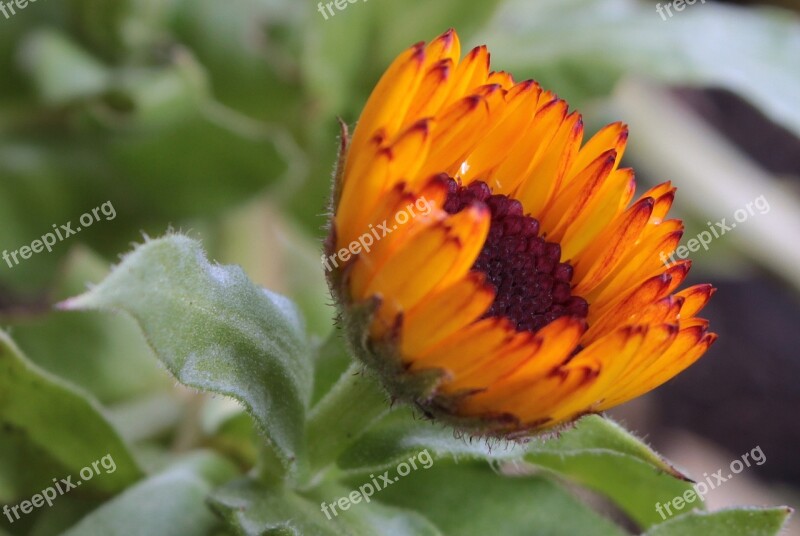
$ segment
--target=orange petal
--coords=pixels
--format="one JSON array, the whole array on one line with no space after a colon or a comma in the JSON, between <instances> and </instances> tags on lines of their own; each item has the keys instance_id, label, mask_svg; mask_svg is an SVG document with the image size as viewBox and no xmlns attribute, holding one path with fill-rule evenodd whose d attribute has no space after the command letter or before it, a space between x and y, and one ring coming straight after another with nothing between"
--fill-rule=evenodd
<instances>
[{"instance_id":1,"label":"orange petal","mask_svg":"<svg viewBox=\"0 0 800 536\"><path fill-rule=\"evenodd\" d=\"M427 160L418 174L418 180L427 180L430 176L441 173L447 173L452 176L460 166L466 156L480 140L490 119L489 103L486 97L475 95L463 99L452 105L436 118L436 124L434 129L432 146Z\"/></svg>"},{"instance_id":2,"label":"orange petal","mask_svg":"<svg viewBox=\"0 0 800 536\"><path fill-rule=\"evenodd\" d=\"M522 332L517 334L494 351L470 360L464 360L462 369L453 375L452 379L441 386L444 393L455 393L461 391L478 390L482 389L516 369L535 355L541 346L542 340L529 333Z\"/></svg>"},{"instance_id":3,"label":"orange petal","mask_svg":"<svg viewBox=\"0 0 800 536\"><path fill-rule=\"evenodd\" d=\"M680 311L681 318L687 319L693 317L704 308L707 303L717 290L711 284L700 284L685 289L676 295L685 299Z\"/></svg>"},{"instance_id":4,"label":"orange petal","mask_svg":"<svg viewBox=\"0 0 800 536\"><path fill-rule=\"evenodd\" d=\"M585 340L591 341L601 336L614 327L630 323L634 320L636 315L651 304L663 298L669 293L672 277L668 272L649 279L599 311L596 307L590 306L589 313L589 321L590 327L585 336Z\"/></svg>"},{"instance_id":5,"label":"orange petal","mask_svg":"<svg viewBox=\"0 0 800 536\"><path fill-rule=\"evenodd\" d=\"M474 89L487 83L489 72L489 54L486 46L480 46L473 49L458 65L454 77L454 82L445 101L445 106L453 103L472 93Z\"/></svg>"},{"instance_id":6,"label":"orange petal","mask_svg":"<svg viewBox=\"0 0 800 536\"><path fill-rule=\"evenodd\" d=\"M464 277L469 273L485 243L491 223L491 215L489 209L481 203L476 203L454 215L448 217L447 223L450 227L451 236L462 246L449 270L442 278L436 288L438 290L450 285Z\"/></svg>"},{"instance_id":7,"label":"orange petal","mask_svg":"<svg viewBox=\"0 0 800 536\"><path fill-rule=\"evenodd\" d=\"M561 242L564 259L578 259L580 252L586 249L625 209L635 188L635 181L632 169L616 169L602 185L592 210L584 210L574 222L568 222Z\"/></svg>"},{"instance_id":8,"label":"orange petal","mask_svg":"<svg viewBox=\"0 0 800 536\"><path fill-rule=\"evenodd\" d=\"M340 244L348 244L358 236L367 231L369 211L363 209L363 199L379 199L388 191L405 178L415 176L427 156L430 146L431 120L421 120L410 127L389 147L379 151L375 159L370 162L364 160L353 167L354 176L349 178L344 186L337 213L337 231L341 240Z\"/></svg>"},{"instance_id":9,"label":"orange petal","mask_svg":"<svg viewBox=\"0 0 800 536\"><path fill-rule=\"evenodd\" d=\"M590 210L597 198L602 186L611 174L616 162L616 154L614 150L610 150L599 156L565 187L560 190L539 218L543 229L546 229L550 238L558 241L562 238L568 224L575 221L585 210Z\"/></svg>"},{"instance_id":10,"label":"orange petal","mask_svg":"<svg viewBox=\"0 0 800 536\"><path fill-rule=\"evenodd\" d=\"M601 409L608 408L644 394L661 385L684 370L702 356L716 339L716 334L706 332L705 328L701 326L692 326L687 328L682 328L672 345L651 365L637 374L633 380L623 387L619 392L613 393L603 404Z\"/></svg>"},{"instance_id":11,"label":"orange petal","mask_svg":"<svg viewBox=\"0 0 800 536\"><path fill-rule=\"evenodd\" d=\"M411 122L419 118L432 117L436 115L440 110L449 91L449 85L452 81L452 72L454 68L453 60L447 58L430 67L423 78L416 96L409 109L407 116L406 123Z\"/></svg>"},{"instance_id":12,"label":"orange petal","mask_svg":"<svg viewBox=\"0 0 800 536\"><path fill-rule=\"evenodd\" d=\"M388 137L393 137L402 123L407 109L412 101L424 73L425 63L425 50L422 43L418 43L398 56L383 75L370 96L362 112L352 139L345 168L346 181L355 159L359 157L363 149L379 129L383 129Z\"/></svg>"},{"instance_id":13,"label":"orange petal","mask_svg":"<svg viewBox=\"0 0 800 536\"><path fill-rule=\"evenodd\" d=\"M402 353L413 358L420 355L428 348L435 345L476 320L491 306L495 296L493 286L485 284L485 277L480 272L472 272L462 279L427 298L413 308L404 316L401 346Z\"/></svg>"},{"instance_id":14,"label":"orange petal","mask_svg":"<svg viewBox=\"0 0 800 536\"><path fill-rule=\"evenodd\" d=\"M532 163L514 196L523 204L527 213L539 218L545 208L551 201L554 194L559 190L563 176L577 151L582 137L583 125L579 114L566 115L567 105L564 101L557 100L539 110L534 120L533 127L541 141L532 159ZM540 102L545 97L541 95Z\"/></svg>"},{"instance_id":15,"label":"orange petal","mask_svg":"<svg viewBox=\"0 0 800 536\"><path fill-rule=\"evenodd\" d=\"M625 363L625 368L605 390L603 394L603 400L596 403L597 409L609 407L605 404L614 399L618 393L622 392L639 379L643 373L659 360L664 353L670 348L677 338L680 327L676 324L660 324L648 326L645 339L640 347Z\"/></svg>"},{"instance_id":16,"label":"orange petal","mask_svg":"<svg viewBox=\"0 0 800 536\"><path fill-rule=\"evenodd\" d=\"M505 89L511 89L515 84L512 75L504 71L497 72L491 72L487 79L487 84L498 84Z\"/></svg>"},{"instance_id":17,"label":"orange petal","mask_svg":"<svg viewBox=\"0 0 800 536\"><path fill-rule=\"evenodd\" d=\"M598 285L611 273L625 256L633 249L649 218L653 208L653 199L645 198L633 206L624 214L583 253L574 266L575 272L574 280L575 286L573 293L582 296L587 294Z\"/></svg>"},{"instance_id":18,"label":"orange petal","mask_svg":"<svg viewBox=\"0 0 800 536\"><path fill-rule=\"evenodd\" d=\"M406 310L417 303L430 292L441 290L465 276L478 254L487 234L490 220L488 210L483 204L476 204L450 217L444 221L433 224L419 233L414 239L396 250L387 261L382 269L377 272L367 286L366 295L380 294L387 300L393 300L400 310ZM469 236L469 240L464 239L465 234Z\"/></svg>"},{"instance_id":19,"label":"orange petal","mask_svg":"<svg viewBox=\"0 0 800 536\"><path fill-rule=\"evenodd\" d=\"M601 308L630 288L637 285L643 281L666 270L669 263L665 264L666 256L672 253L682 237L683 231L683 224L678 220L668 220L660 224L656 225L647 224L635 246L619 264L616 272L612 274L592 291L586 297L595 308Z\"/></svg>"},{"instance_id":20,"label":"orange petal","mask_svg":"<svg viewBox=\"0 0 800 536\"><path fill-rule=\"evenodd\" d=\"M537 339L541 340L541 347L531 358L525 361L517 368L487 387L486 391L474 395L465 400L463 409L471 414L495 411L502 407L512 407L517 398L526 396L531 386L549 374L560 364L564 362L576 347L585 328L583 322L569 317L561 317L546 326L537 333Z\"/></svg>"},{"instance_id":21,"label":"orange petal","mask_svg":"<svg viewBox=\"0 0 800 536\"><path fill-rule=\"evenodd\" d=\"M487 355L493 355L496 350L515 337L516 333L513 327L507 319L496 317L490 317L473 324L445 339L434 346L427 349L425 353L415 358L412 363L411 370L420 370L432 368L439 368L444 369L454 376L465 367L470 365L473 361Z\"/></svg>"},{"instance_id":22,"label":"orange petal","mask_svg":"<svg viewBox=\"0 0 800 536\"><path fill-rule=\"evenodd\" d=\"M480 144L467 156L464 168L459 175L465 185L475 180L487 180L488 173L498 166L512 150L521 133L525 132L533 122L536 108L541 89L533 81L527 81L519 84L510 90L506 98L507 104L494 127L484 134ZM493 181L489 181L492 188L496 187Z\"/></svg>"},{"instance_id":23,"label":"orange petal","mask_svg":"<svg viewBox=\"0 0 800 536\"><path fill-rule=\"evenodd\" d=\"M405 190L403 184L398 185L381 199L374 213L375 217L364 234L357 239L364 246L349 275L352 296L359 301L368 297L367 287L377 274L385 268L401 247L405 247L421 233L432 225L444 221L449 215L439 209L446 195L446 188L443 182L433 179L417 195ZM398 223L398 216L403 213L410 218L403 226ZM424 209L428 206L427 215ZM346 243L341 247L349 247Z\"/></svg>"},{"instance_id":24,"label":"orange petal","mask_svg":"<svg viewBox=\"0 0 800 536\"><path fill-rule=\"evenodd\" d=\"M458 63L461 53L461 46L458 34L451 28L435 39L426 47L426 56L432 64L437 63L443 60L451 60L454 64Z\"/></svg>"},{"instance_id":25,"label":"orange petal","mask_svg":"<svg viewBox=\"0 0 800 536\"><path fill-rule=\"evenodd\" d=\"M617 154L616 165L621 160L624 153L628 137L628 127L624 123L618 122L607 125L602 129L585 144L580 150L570 170L567 174L567 179L565 185L570 183L571 179L580 173L601 155L607 151L613 149Z\"/></svg>"},{"instance_id":26,"label":"orange petal","mask_svg":"<svg viewBox=\"0 0 800 536\"><path fill-rule=\"evenodd\" d=\"M636 356L644 343L649 330L641 327L628 327L614 332L588 346L563 367L568 371L579 369L597 371L597 377L590 385L569 395L555 408L548 412L549 417L557 423L574 417L578 414L592 411L602 400L611 386L615 384L626 369L631 360Z\"/></svg>"}]
</instances>

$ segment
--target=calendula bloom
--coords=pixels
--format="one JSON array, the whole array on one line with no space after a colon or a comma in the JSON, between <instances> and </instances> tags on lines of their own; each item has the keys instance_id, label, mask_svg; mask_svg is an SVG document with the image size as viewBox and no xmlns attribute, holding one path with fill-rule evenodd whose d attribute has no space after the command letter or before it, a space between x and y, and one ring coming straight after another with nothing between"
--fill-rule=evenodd
<instances>
[{"instance_id":1,"label":"calendula bloom","mask_svg":"<svg viewBox=\"0 0 800 536\"><path fill-rule=\"evenodd\" d=\"M403 52L386 71L366 104L352 139L344 138L334 194L331 228L324 258L348 337L360 359L377 372L393 397L412 403L426 414L472 431L507 436L548 428L614 406L654 389L696 361L715 340L706 320L696 317L715 289L703 284L676 292L690 268L688 260L666 267L661 260L677 247L683 231L682 221L666 218L676 190L668 183L658 185L632 203L635 187L633 170L619 167L628 135L625 124L610 124L584 143L581 115L569 111L568 104L533 81L515 83L507 72L490 72L488 49L478 46L461 59L459 38L452 29L426 46L420 43Z\"/></svg>"}]
</instances>

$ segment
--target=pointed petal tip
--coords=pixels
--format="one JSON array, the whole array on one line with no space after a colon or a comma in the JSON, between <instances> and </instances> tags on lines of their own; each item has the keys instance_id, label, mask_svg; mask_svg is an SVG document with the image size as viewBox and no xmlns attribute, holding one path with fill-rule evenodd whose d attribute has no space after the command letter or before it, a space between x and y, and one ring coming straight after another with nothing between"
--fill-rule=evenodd
<instances>
[{"instance_id":1,"label":"pointed petal tip","mask_svg":"<svg viewBox=\"0 0 800 536\"><path fill-rule=\"evenodd\" d=\"M441 34L437 39L438 40L445 44L445 48L449 48L458 37L458 35L455 29L451 27Z\"/></svg>"}]
</instances>

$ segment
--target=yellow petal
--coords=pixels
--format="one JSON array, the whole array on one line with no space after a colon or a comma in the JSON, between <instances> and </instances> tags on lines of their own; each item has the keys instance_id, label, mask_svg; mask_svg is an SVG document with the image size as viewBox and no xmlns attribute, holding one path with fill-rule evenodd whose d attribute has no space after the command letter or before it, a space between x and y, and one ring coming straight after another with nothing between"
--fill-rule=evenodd
<instances>
[{"instance_id":1,"label":"yellow petal","mask_svg":"<svg viewBox=\"0 0 800 536\"><path fill-rule=\"evenodd\" d=\"M608 276L634 247L638 238L643 231L653 209L653 199L645 198L630 209L624 214L602 234L600 239L596 240L578 260L574 265L575 271L574 281L575 287L573 293L582 296L588 294Z\"/></svg>"},{"instance_id":2,"label":"yellow petal","mask_svg":"<svg viewBox=\"0 0 800 536\"><path fill-rule=\"evenodd\" d=\"M404 316L401 346L402 353L413 358L475 321L488 309L494 299L495 294L492 286L485 283L485 278L482 273L472 272L462 279L436 293L409 310Z\"/></svg>"},{"instance_id":3,"label":"yellow petal","mask_svg":"<svg viewBox=\"0 0 800 536\"><path fill-rule=\"evenodd\" d=\"M454 75L454 82L445 101L445 106L453 103L472 93L474 89L487 83L489 72L489 55L488 50L484 45L473 49L459 64Z\"/></svg>"},{"instance_id":4,"label":"yellow petal","mask_svg":"<svg viewBox=\"0 0 800 536\"><path fill-rule=\"evenodd\" d=\"M614 150L610 150L600 156L588 166L568 185L557 193L549 205L544 210L539 218L543 229L547 230L549 239L560 241L568 223L573 222L580 216L583 211L591 209L603 185L610 175L616 162L616 154Z\"/></svg>"},{"instance_id":5,"label":"yellow petal","mask_svg":"<svg viewBox=\"0 0 800 536\"><path fill-rule=\"evenodd\" d=\"M712 285L706 284L700 284L688 288L678 293L676 296L684 298L684 303L680 310L680 314L682 318L686 319L694 317L697 313L701 311L716 291Z\"/></svg>"},{"instance_id":6,"label":"yellow petal","mask_svg":"<svg viewBox=\"0 0 800 536\"><path fill-rule=\"evenodd\" d=\"M541 216L545 209L552 201L554 195L560 188L563 178L577 153L583 135L583 125L580 115L574 113L565 116L567 106L565 102L558 100L540 110L534 121L533 128L541 132L542 142L533 158L534 163L527 173L514 197L522 203L528 213L537 218ZM555 129L551 126L554 122L558 123Z\"/></svg>"},{"instance_id":7,"label":"yellow petal","mask_svg":"<svg viewBox=\"0 0 800 536\"><path fill-rule=\"evenodd\" d=\"M362 208L364 199L379 199L400 182L410 182L407 177L415 177L429 152L431 141L430 135L432 120L427 119L419 121L404 131L391 146L380 150L371 166L354 166L355 176L349 179L342 193L337 214L337 231L341 240L340 244L348 244L358 236L368 231L368 225L375 222L369 220L370 211Z\"/></svg>"},{"instance_id":8,"label":"yellow petal","mask_svg":"<svg viewBox=\"0 0 800 536\"><path fill-rule=\"evenodd\" d=\"M486 355L494 355L495 351L514 338L516 334L514 328L506 318L491 317L479 321L445 339L429 349L422 355L414 359L411 366L412 370L422 370L432 368L439 368L444 369L454 375L464 368L470 365L472 361Z\"/></svg>"},{"instance_id":9,"label":"yellow petal","mask_svg":"<svg viewBox=\"0 0 800 536\"><path fill-rule=\"evenodd\" d=\"M351 142L345 168L345 177L350 177L349 172L370 140L381 129L388 138L392 138L402 124L406 111L411 103L424 73L425 65L425 50L422 43L418 43L398 56L383 75L370 96L362 112Z\"/></svg>"}]
</instances>

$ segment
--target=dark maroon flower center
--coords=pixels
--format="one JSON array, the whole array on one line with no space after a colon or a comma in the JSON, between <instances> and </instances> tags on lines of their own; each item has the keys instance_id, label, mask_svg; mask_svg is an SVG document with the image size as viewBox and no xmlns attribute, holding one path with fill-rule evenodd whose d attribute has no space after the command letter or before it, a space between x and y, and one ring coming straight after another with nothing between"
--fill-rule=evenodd
<instances>
[{"instance_id":1,"label":"dark maroon flower center","mask_svg":"<svg viewBox=\"0 0 800 536\"><path fill-rule=\"evenodd\" d=\"M493 195L488 185L480 180L465 187L459 185L451 177L448 181L448 195L443 209L453 215L476 201L485 203L491 211L491 227L483 248L472 269L484 273L487 281L495 288L496 298L484 317L508 317L519 331L536 332L557 318L568 315L585 319L588 313L588 304L585 299L572 295L570 282L573 275L573 267L567 262L561 262L561 244L547 241L539 235L539 221L524 213L522 203L505 195Z\"/></svg>"}]
</instances>

